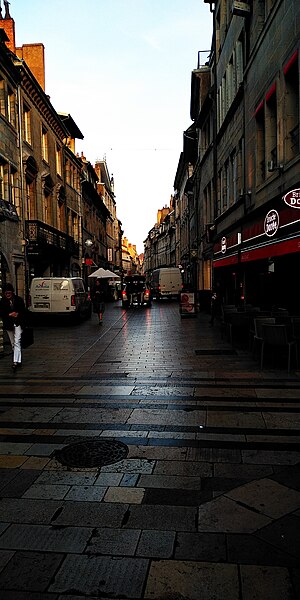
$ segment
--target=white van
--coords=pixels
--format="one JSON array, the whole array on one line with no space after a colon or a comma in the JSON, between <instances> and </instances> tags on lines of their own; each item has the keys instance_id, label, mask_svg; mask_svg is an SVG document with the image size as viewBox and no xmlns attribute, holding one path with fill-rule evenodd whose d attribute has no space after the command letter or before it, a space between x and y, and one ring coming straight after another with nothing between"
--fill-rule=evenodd
<instances>
[{"instance_id":1,"label":"white van","mask_svg":"<svg viewBox=\"0 0 300 600\"><path fill-rule=\"evenodd\" d=\"M89 318L92 312L92 304L87 291L86 291L83 279L76 277L66 278L68 277L37 277L32 279L30 287L29 305L28 308L31 313L38 314L58 316L67 315L76 319Z\"/></svg>"},{"instance_id":2,"label":"white van","mask_svg":"<svg viewBox=\"0 0 300 600\"><path fill-rule=\"evenodd\" d=\"M164 298L173 299L179 299L179 294L182 289L182 278L180 269L177 267L166 267L164 268L159 268L154 270L152 276L151 286L152 296L159 300Z\"/></svg>"}]
</instances>

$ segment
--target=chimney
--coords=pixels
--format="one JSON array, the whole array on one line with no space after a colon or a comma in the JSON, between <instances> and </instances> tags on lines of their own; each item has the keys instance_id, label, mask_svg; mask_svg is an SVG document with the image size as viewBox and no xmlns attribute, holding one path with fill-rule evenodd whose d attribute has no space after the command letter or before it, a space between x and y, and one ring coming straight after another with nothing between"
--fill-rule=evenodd
<instances>
[{"instance_id":1,"label":"chimney","mask_svg":"<svg viewBox=\"0 0 300 600\"><path fill-rule=\"evenodd\" d=\"M9 11L9 2L4 2L5 8L5 16L1 19L2 13L0 15L0 26L5 32L10 41L6 42L6 46L8 47L11 52L15 53L16 50L15 45L15 25L14 21L11 17Z\"/></svg>"},{"instance_id":2,"label":"chimney","mask_svg":"<svg viewBox=\"0 0 300 600\"><path fill-rule=\"evenodd\" d=\"M41 43L37 43L35 44L25 44L15 50L18 57L24 60L41 87L45 92L45 72L44 49L44 45Z\"/></svg>"}]
</instances>

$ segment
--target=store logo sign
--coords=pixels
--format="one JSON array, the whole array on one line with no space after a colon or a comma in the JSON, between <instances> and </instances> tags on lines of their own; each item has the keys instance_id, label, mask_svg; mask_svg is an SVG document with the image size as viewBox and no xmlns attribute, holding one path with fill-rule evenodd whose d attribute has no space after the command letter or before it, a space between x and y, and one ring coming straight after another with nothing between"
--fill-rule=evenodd
<instances>
[{"instance_id":1,"label":"store logo sign","mask_svg":"<svg viewBox=\"0 0 300 600\"><path fill-rule=\"evenodd\" d=\"M300 189L294 189L283 196L283 200L289 207L296 208L300 209Z\"/></svg>"},{"instance_id":2,"label":"store logo sign","mask_svg":"<svg viewBox=\"0 0 300 600\"><path fill-rule=\"evenodd\" d=\"M264 228L265 234L269 237L271 237L275 235L278 230L279 226L279 216L277 211L273 209L267 213L267 214L264 221Z\"/></svg>"},{"instance_id":3,"label":"store logo sign","mask_svg":"<svg viewBox=\"0 0 300 600\"><path fill-rule=\"evenodd\" d=\"M221 251L224 255L226 252L227 246L227 242L226 237L222 237L221 242Z\"/></svg>"}]
</instances>

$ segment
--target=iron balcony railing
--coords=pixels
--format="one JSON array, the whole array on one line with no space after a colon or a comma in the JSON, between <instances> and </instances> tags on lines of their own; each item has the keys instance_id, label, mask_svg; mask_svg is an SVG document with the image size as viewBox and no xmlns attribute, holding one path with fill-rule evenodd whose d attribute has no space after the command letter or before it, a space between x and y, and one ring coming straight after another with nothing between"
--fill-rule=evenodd
<instances>
[{"instance_id":1,"label":"iron balcony railing","mask_svg":"<svg viewBox=\"0 0 300 600\"><path fill-rule=\"evenodd\" d=\"M25 234L29 245L34 244L41 248L46 248L51 249L51 246L61 250L79 259L79 243L74 240L74 238L65 233L58 230L42 222L35 220L29 220L25 222Z\"/></svg>"}]
</instances>

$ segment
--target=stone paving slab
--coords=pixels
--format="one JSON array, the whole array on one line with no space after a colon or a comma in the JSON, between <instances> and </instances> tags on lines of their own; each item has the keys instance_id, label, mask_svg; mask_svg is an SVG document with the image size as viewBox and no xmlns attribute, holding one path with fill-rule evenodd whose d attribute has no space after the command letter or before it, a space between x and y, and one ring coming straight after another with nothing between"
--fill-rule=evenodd
<instances>
[{"instance_id":1,"label":"stone paving slab","mask_svg":"<svg viewBox=\"0 0 300 600\"><path fill-rule=\"evenodd\" d=\"M261 600L262 598L265 600L288 600L294 596L289 574L288 569L274 566L275 567L265 567L249 565L240 567L241 579L241 590L243 600Z\"/></svg>"},{"instance_id":2,"label":"stone paving slab","mask_svg":"<svg viewBox=\"0 0 300 600\"><path fill-rule=\"evenodd\" d=\"M0 550L0 572L2 571L5 566L9 561L12 557L14 553L14 551L12 551L4 549L5 550ZM1 528L0 531L1 533Z\"/></svg>"},{"instance_id":3,"label":"stone paving slab","mask_svg":"<svg viewBox=\"0 0 300 600\"><path fill-rule=\"evenodd\" d=\"M45 592L49 584L63 560L63 554L38 552L24 552L20 551L15 553L0 574L0 589L5 590L23 590Z\"/></svg>"},{"instance_id":4,"label":"stone paving slab","mask_svg":"<svg viewBox=\"0 0 300 600\"><path fill-rule=\"evenodd\" d=\"M10 523L29 523L36 524L34 523L46 524L50 523L54 515L61 507L61 502L52 500L48 500L47 503L41 500L6 498L2 498L0 501L0 512L1 520Z\"/></svg>"},{"instance_id":5,"label":"stone paving slab","mask_svg":"<svg viewBox=\"0 0 300 600\"><path fill-rule=\"evenodd\" d=\"M128 396L132 394L135 386L124 385L120 386L120 385L116 386L100 385L87 385L80 388L76 393L78 395L83 395L88 394L94 396L99 396L106 395L104 396L121 395L126 395Z\"/></svg>"},{"instance_id":6,"label":"stone paving slab","mask_svg":"<svg viewBox=\"0 0 300 600\"><path fill-rule=\"evenodd\" d=\"M128 504L106 503L90 502L87 507L86 502L64 502L62 510L56 517L53 523L56 525L72 526L76 523L80 524L81 527L103 527L120 528L128 508Z\"/></svg>"},{"instance_id":7,"label":"stone paving slab","mask_svg":"<svg viewBox=\"0 0 300 600\"><path fill-rule=\"evenodd\" d=\"M159 598L172 598L173 593L173 596L190 600L198 600L202 598L206 600L226 600L224 599L236 600L240 600L238 573L237 567L233 565L211 564L207 562L165 561L160 561L152 562L151 565L144 598L148 600L156 600Z\"/></svg>"},{"instance_id":8,"label":"stone paving slab","mask_svg":"<svg viewBox=\"0 0 300 600\"><path fill-rule=\"evenodd\" d=\"M141 475L138 482L137 486L147 488L157 488L164 489L168 488L170 489L197 490L201 490L201 482L200 477L180 477L176 476L156 475Z\"/></svg>"},{"instance_id":9,"label":"stone paving slab","mask_svg":"<svg viewBox=\"0 0 300 600\"><path fill-rule=\"evenodd\" d=\"M97 532L91 538L86 550L88 554L124 556L134 556L138 543L141 534L140 530L105 529L97 528Z\"/></svg>"},{"instance_id":10,"label":"stone paving slab","mask_svg":"<svg viewBox=\"0 0 300 600\"><path fill-rule=\"evenodd\" d=\"M72 589L82 594L99 596L100 591L108 597L116 597L117 593L126 598L134 599L141 598L144 582L148 568L148 560L141 558L105 557L84 556L68 555L55 577L49 588L49 591L63 592L67 592Z\"/></svg>"},{"instance_id":11,"label":"stone paving slab","mask_svg":"<svg viewBox=\"0 0 300 600\"><path fill-rule=\"evenodd\" d=\"M126 522L123 526L126 528L157 530L182 531L196 531L196 507L176 506L144 505L132 505L127 515L128 517Z\"/></svg>"},{"instance_id":12,"label":"stone paving slab","mask_svg":"<svg viewBox=\"0 0 300 600\"><path fill-rule=\"evenodd\" d=\"M206 411L202 411L196 409L191 412L187 412L183 410L172 411L156 409L133 409L131 416L127 420L128 424L145 424L151 423L151 424L180 425L182 424L187 425L201 425L205 426L206 422Z\"/></svg>"},{"instance_id":13,"label":"stone paving slab","mask_svg":"<svg viewBox=\"0 0 300 600\"><path fill-rule=\"evenodd\" d=\"M98 502L102 501L107 491L107 488L98 486L94 487L88 486L71 486L64 498L67 501L77 501L94 502L98 501Z\"/></svg>"},{"instance_id":14,"label":"stone paving slab","mask_svg":"<svg viewBox=\"0 0 300 600\"><path fill-rule=\"evenodd\" d=\"M56 528L55 526L29 525L16 524L11 526L4 532L0 538L0 548L5 548L13 550L27 550L47 552L74 553L82 553L86 547L89 540L92 534L92 528L76 527Z\"/></svg>"},{"instance_id":15,"label":"stone paving slab","mask_svg":"<svg viewBox=\"0 0 300 600\"><path fill-rule=\"evenodd\" d=\"M1 491L1 497L6 498L12 497L13 498L20 498L27 490L36 480L39 474L37 470L29 470L17 470L14 472L15 476L10 482L5 485Z\"/></svg>"},{"instance_id":16,"label":"stone paving slab","mask_svg":"<svg viewBox=\"0 0 300 600\"><path fill-rule=\"evenodd\" d=\"M104 423L108 422L115 423L125 423L128 419L132 412L130 409L119 409L109 410L103 409L69 408L61 409L59 413L52 417L52 423L59 423L63 424L68 423L94 423L92 422ZM39 421L43 419L35 419Z\"/></svg>"},{"instance_id":17,"label":"stone paving slab","mask_svg":"<svg viewBox=\"0 0 300 600\"><path fill-rule=\"evenodd\" d=\"M42 499L49 500L47 499L58 500L62 500L70 490L70 486L62 485L54 485L40 484L36 485L34 484L27 489L22 496L23 498L38 499Z\"/></svg>"},{"instance_id":18,"label":"stone paving slab","mask_svg":"<svg viewBox=\"0 0 300 600\"><path fill-rule=\"evenodd\" d=\"M145 530L141 531L141 532L136 552L136 556L146 557L153 558L164 558L166 559L172 557L175 540L175 532L171 531L165 531Z\"/></svg>"},{"instance_id":19,"label":"stone paving slab","mask_svg":"<svg viewBox=\"0 0 300 600\"><path fill-rule=\"evenodd\" d=\"M260 530L255 534L258 538L270 544L274 547L295 557L299 560L300 552L300 541L299 537L300 525L300 514L298 510L298 514L290 514L285 516L280 519L273 522Z\"/></svg>"},{"instance_id":20,"label":"stone paving slab","mask_svg":"<svg viewBox=\"0 0 300 600\"><path fill-rule=\"evenodd\" d=\"M252 533L272 522L270 518L264 515L256 513L239 504L228 498L222 496L199 507L198 530L204 532Z\"/></svg>"},{"instance_id":21,"label":"stone paving slab","mask_svg":"<svg viewBox=\"0 0 300 600\"><path fill-rule=\"evenodd\" d=\"M274 519L278 519L288 513L300 508L300 493L269 479L263 479L248 483L225 494L227 497L240 502L244 505L268 516Z\"/></svg>"},{"instance_id":22,"label":"stone paving slab","mask_svg":"<svg viewBox=\"0 0 300 600\"><path fill-rule=\"evenodd\" d=\"M271 566L278 566L295 567L299 566L299 546L288 546L287 542L280 545L280 541L277 537L277 543L274 543L274 538L268 537L268 528L272 531L274 523L256 532L255 536L246 534L227 534L226 538L228 557L228 562L247 565L252 564ZM293 541L297 541L295 532ZM264 531L266 533L264 540Z\"/></svg>"}]
</instances>

